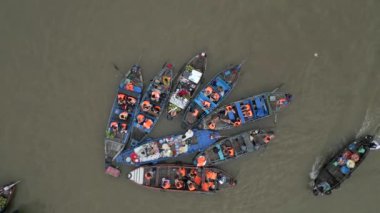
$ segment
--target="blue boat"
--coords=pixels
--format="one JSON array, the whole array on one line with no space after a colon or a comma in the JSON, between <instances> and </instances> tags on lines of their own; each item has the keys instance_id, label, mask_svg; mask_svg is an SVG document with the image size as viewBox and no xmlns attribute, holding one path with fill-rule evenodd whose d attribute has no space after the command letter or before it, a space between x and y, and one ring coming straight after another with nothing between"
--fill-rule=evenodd
<instances>
[{"instance_id":1,"label":"blue boat","mask_svg":"<svg viewBox=\"0 0 380 213\"><path fill-rule=\"evenodd\" d=\"M127 164L137 166L147 164L155 164L167 160L205 150L207 148L214 143L221 137L219 133L214 131L206 130L200 130L194 129L192 130L188 130L185 134L172 135L155 139L148 139L144 140L141 144L136 147L132 149L126 150L119 154L115 159L116 163Z\"/></svg>"},{"instance_id":2,"label":"blue boat","mask_svg":"<svg viewBox=\"0 0 380 213\"><path fill-rule=\"evenodd\" d=\"M207 56L205 52L201 52L192 58L185 66L183 70L178 77L177 82L170 96L169 103L167 111L167 119L171 120L179 114L185 110L190 103L191 99L195 96L196 92L200 85L202 81L203 76L207 66Z\"/></svg>"},{"instance_id":3,"label":"blue boat","mask_svg":"<svg viewBox=\"0 0 380 213\"><path fill-rule=\"evenodd\" d=\"M201 119L211 113L214 109L218 107L221 102L230 94L232 90L235 86L239 77L240 71L242 64L237 65L228 67L227 69L217 74L201 91L194 99L187 109L184 116L183 121L183 126L186 128L190 128L198 124Z\"/></svg>"},{"instance_id":4,"label":"blue boat","mask_svg":"<svg viewBox=\"0 0 380 213\"><path fill-rule=\"evenodd\" d=\"M287 93L281 92L276 92L277 88L275 91L262 93L258 95L254 96L238 101L229 104L218 108L212 113L205 117L201 122L199 126L200 129L221 130L228 129L259 120L266 118L274 114L284 108L288 106L292 99L292 95Z\"/></svg>"},{"instance_id":5,"label":"blue boat","mask_svg":"<svg viewBox=\"0 0 380 213\"><path fill-rule=\"evenodd\" d=\"M156 124L160 116L164 110L168 100L171 88L173 77L173 65L169 63L165 63L162 68L160 72L151 82L141 100L141 103L136 114L135 118L133 122L133 128L132 135L130 141L130 145L134 146L143 139L146 135L150 133Z\"/></svg>"},{"instance_id":6,"label":"blue boat","mask_svg":"<svg viewBox=\"0 0 380 213\"><path fill-rule=\"evenodd\" d=\"M106 130L105 145L105 157L106 163L112 161L117 154L121 152L124 148L129 139L132 128L132 122L136 114L137 108L140 102L143 85L143 81L142 77L141 68L139 65L133 65L130 70L126 73L121 82L118 88L117 95L114 101L108 122Z\"/></svg>"}]
</instances>

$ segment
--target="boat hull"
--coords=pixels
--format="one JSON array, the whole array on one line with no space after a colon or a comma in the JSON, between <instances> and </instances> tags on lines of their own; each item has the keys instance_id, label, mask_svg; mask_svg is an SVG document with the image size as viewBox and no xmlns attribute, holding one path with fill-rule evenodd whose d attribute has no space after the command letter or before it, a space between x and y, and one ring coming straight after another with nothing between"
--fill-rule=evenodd
<instances>
[{"instance_id":1,"label":"boat hull","mask_svg":"<svg viewBox=\"0 0 380 213\"><path fill-rule=\"evenodd\" d=\"M360 166L367 156L370 150L370 144L373 140L373 136L368 135L360 138L356 139L345 146L340 150L322 166L317 177L313 182L313 186L312 187L314 195L329 195L334 190L340 187L341 184L350 177L355 170Z\"/></svg>"},{"instance_id":2,"label":"boat hull","mask_svg":"<svg viewBox=\"0 0 380 213\"><path fill-rule=\"evenodd\" d=\"M225 70L217 74L198 94L193 100L187 109L184 116L182 123L185 128L191 128L197 125L201 119L211 113L215 109L219 106L222 101L227 98L235 86L239 77L241 66L243 64L238 64L240 65L231 66Z\"/></svg>"},{"instance_id":3,"label":"boat hull","mask_svg":"<svg viewBox=\"0 0 380 213\"><path fill-rule=\"evenodd\" d=\"M258 152L259 151L265 149L268 144L274 137L273 131L269 130L264 130L258 129L256 130L251 130L226 138L221 140L217 142L208 148L203 152L197 154L193 161L194 165L201 166L212 166L232 160L239 158L250 153Z\"/></svg>"},{"instance_id":4,"label":"boat hull","mask_svg":"<svg viewBox=\"0 0 380 213\"><path fill-rule=\"evenodd\" d=\"M217 108L214 112L203 118L203 119L198 126L200 129L221 130L229 129L234 127L238 127L242 125L263 119L271 116L277 112L288 106L292 99L292 95L282 92L266 92L258 95L246 98L239 101L233 102L227 105Z\"/></svg>"},{"instance_id":5,"label":"boat hull","mask_svg":"<svg viewBox=\"0 0 380 213\"><path fill-rule=\"evenodd\" d=\"M148 139L144 140L141 144L133 148L124 151L119 154L115 159L116 163L133 165L134 166L138 166L146 164L155 164L166 160L170 160L187 155L205 150L208 147L214 143L220 138L220 134L216 131L202 130L192 129L194 130L189 130L183 134L173 135L155 139Z\"/></svg>"},{"instance_id":6,"label":"boat hull","mask_svg":"<svg viewBox=\"0 0 380 213\"><path fill-rule=\"evenodd\" d=\"M15 185L7 190L5 190L5 189L15 183L13 183L0 187L0 213L6 212L6 211L15 195L16 189L16 185Z\"/></svg>"},{"instance_id":7,"label":"boat hull","mask_svg":"<svg viewBox=\"0 0 380 213\"><path fill-rule=\"evenodd\" d=\"M185 110L190 103L191 100L194 96L199 87L202 82L203 76L207 66L207 57L206 53L202 52L193 57L185 66L183 70L180 74L175 85L173 90L170 96L168 105L167 114L167 118L170 120L177 116Z\"/></svg>"},{"instance_id":8,"label":"boat hull","mask_svg":"<svg viewBox=\"0 0 380 213\"><path fill-rule=\"evenodd\" d=\"M131 134L133 118L134 118L136 114L137 108L140 102L143 85L143 81L141 71L141 67L137 65L133 65L131 69L127 72L119 85L117 92L117 96L114 101L109 118L106 130L105 145L105 156L106 164L109 164L114 158L118 154L123 150L128 141Z\"/></svg>"},{"instance_id":9,"label":"boat hull","mask_svg":"<svg viewBox=\"0 0 380 213\"><path fill-rule=\"evenodd\" d=\"M230 188L236 185L236 181L228 174L222 170L215 168L199 168L189 165L179 165L161 164L163 165L151 166L143 166L135 169L128 174L128 179L137 184L151 189L158 190L176 192L203 193L214 193L227 188Z\"/></svg>"}]
</instances>

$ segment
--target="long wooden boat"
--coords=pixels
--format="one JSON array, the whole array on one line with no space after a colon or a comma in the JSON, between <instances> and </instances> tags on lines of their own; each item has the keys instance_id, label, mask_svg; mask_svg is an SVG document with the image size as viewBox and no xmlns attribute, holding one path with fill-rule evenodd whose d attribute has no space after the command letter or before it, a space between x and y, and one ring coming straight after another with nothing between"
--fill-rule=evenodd
<instances>
[{"instance_id":1,"label":"long wooden boat","mask_svg":"<svg viewBox=\"0 0 380 213\"><path fill-rule=\"evenodd\" d=\"M205 52L201 52L192 58L186 65L178 78L175 86L169 100L169 105L167 111L167 118L171 120L184 110L186 109L201 83L203 75L206 70L207 64L207 56Z\"/></svg>"},{"instance_id":2,"label":"long wooden boat","mask_svg":"<svg viewBox=\"0 0 380 213\"><path fill-rule=\"evenodd\" d=\"M155 164L167 160L205 150L208 147L214 143L221 137L219 133L215 131L205 130L200 130L195 129L189 130L183 134L171 135L155 139L146 139L140 144L134 148L125 150L118 155L115 159L116 163L127 164L137 166L145 164Z\"/></svg>"},{"instance_id":3,"label":"long wooden boat","mask_svg":"<svg viewBox=\"0 0 380 213\"><path fill-rule=\"evenodd\" d=\"M235 186L237 182L228 174L222 170L215 168L206 168L208 167L199 168L189 165L185 166L179 165L171 165L162 164L154 166L143 166L135 169L128 174L129 179L139 185L149 188L167 191L180 192L205 193L214 193L221 190Z\"/></svg>"},{"instance_id":4,"label":"long wooden boat","mask_svg":"<svg viewBox=\"0 0 380 213\"><path fill-rule=\"evenodd\" d=\"M172 83L173 75L173 65L169 63L165 63L162 68L158 75L152 80L141 100L140 107L139 107L133 122L133 128L130 145L134 146L143 139L146 135L150 133L156 124L160 116L165 109L170 92Z\"/></svg>"},{"instance_id":5,"label":"long wooden boat","mask_svg":"<svg viewBox=\"0 0 380 213\"><path fill-rule=\"evenodd\" d=\"M16 186L20 181L17 181L0 187L0 213L1 213L5 212L7 208L12 200L15 194Z\"/></svg>"},{"instance_id":6,"label":"long wooden boat","mask_svg":"<svg viewBox=\"0 0 380 213\"><path fill-rule=\"evenodd\" d=\"M200 123L199 128L203 129L218 130L222 130L232 128L268 117L274 114L289 105L292 99L292 95L282 92L266 92L255 96L249 97L245 99L231 103L227 105L218 108L212 113L205 117Z\"/></svg>"},{"instance_id":7,"label":"long wooden boat","mask_svg":"<svg viewBox=\"0 0 380 213\"><path fill-rule=\"evenodd\" d=\"M237 82L242 64L237 65L228 67L227 69L217 74L200 92L193 100L187 109L184 116L183 120L183 124L186 128L190 128L198 124L201 119L211 113L214 109L218 107L221 102L230 94L232 90L235 86Z\"/></svg>"},{"instance_id":8,"label":"long wooden boat","mask_svg":"<svg viewBox=\"0 0 380 213\"><path fill-rule=\"evenodd\" d=\"M313 182L312 189L314 195L330 195L334 189L339 188L342 183L349 178L352 174L361 164L367 156L374 142L374 136L368 135L363 137L356 139L352 141L341 149L321 167L318 175Z\"/></svg>"},{"instance_id":9,"label":"long wooden boat","mask_svg":"<svg viewBox=\"0 0 380 213\"><path fill-rule=\"evenodd\" d=\"M272 131L268 130L254 129L256 130L250 130L221 140L217 142L208 148L203 152L199 153L194 159L194 164L199 167L206 166L211 166L219 164L230 160L235 159L252 152L256 152L265 148L270 141L274 138L274 134Z\"/></svg>"},{"instance_id":10,"label":"long wooden boat","mask_svg":"<svg viewBox=\"0 0 380 213\"><path fill-rule=\"evenodd\" d=\"M124 147L127 143L131 134L133 120L136 114L137 109L139 105L143 88L143 80L141 71L141 67L138 65L133 65L129 71L125 75L120 83L117 91L117 95L114 101L108 122L106 130L105 145L105 155L106 163L112 161L116 155L122 151Z\"/></svg>"}]
</instances>

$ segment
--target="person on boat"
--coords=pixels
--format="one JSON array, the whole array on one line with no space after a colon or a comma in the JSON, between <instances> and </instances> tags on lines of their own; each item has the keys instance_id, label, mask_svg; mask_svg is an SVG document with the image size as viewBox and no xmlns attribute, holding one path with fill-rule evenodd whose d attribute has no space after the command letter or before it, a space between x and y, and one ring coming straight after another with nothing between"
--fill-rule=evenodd
<instances>
[{"instance_id":1,"label":"person on boat","mask_svg":"<svg viewBox=\"0 0 380 213\"><path fill-rule=\"evenodd\" d=\"M164 178L162 178L161 185L162 188L165 189L170 189L171 185L170 183L170 179Z\"/></svg>"},{"instance_id":2,"label":"person on boat","mask_svg":"<svg viewBox=\"0 0 380 213\"><path fill-rule=\"evenodd\" d=\"M227 105L229 106L226 106L224 116L227 116L228 114L228 113L232 112L230 113L236 114L236 112L231 105Z\"/></svg>"},{"instance_id":3,"label":"person on boat","mask_svg":"<svg viewBox=\"0 0 380 213\"><path fill-rule=\"evenodd\" d=\"M230 157L234 157L235 153L235 151L233 147L225 145L224 143L222 146L222 151L224 155Z\"/></svg>"},{"instance_id":4,"label":"person on boat","mask_svg":"<svg viewBox=\"0 0 380 213\"><path fill-rule=\"evenodd\" d=\"M143 124L143 126L145 129L149 129L152 128L153 122L151 119L146 119Z\"/></svg>"},{"instance_id":5,"label":"person on boat","mask_svg":"<svg viewBox=\"0 0 380 213\"><path fill-rule=\"evenodd\" d=\"M206 165L207 161L207 160L205 156L202 155L198 157L197 160L197 167L204 167Z\"/></svg>"},{"instance_id":6,"label":"person on boat","mask_svg":"<svg viewBox=\"0 0 380 213\"><path fill-rule=\"evenodd\" d=\"M188 190L191 191L195 191L196 190L196 186L195 185L192 181L188 180L187 182Z\"/></svg>"},{"instance_id":7,"label":"person on boat","mask_svg":"<svg viewBox=\"0 0 380 213\"><path fill-rule=\"evenodd\" d=\"M121 123L120 127L121 125L121 129L120 132L123 133L127 133L127 124L125 123Z\"/></svg>"},{"instance_id":8,"label":"person on boat","mask_svg":"<svg viewBox=\"0 0 380 213\"><path fill-rule=\"evenodd\" d=\"M220 96L223 97L225 94L225 92L223 88L224 87L218 86L217 89Z\"/></svg>"},{"instance_id":9,"label":"person on boat","mask_svg":"<svg viewBox=\"0 0 380 213\"><path fill-rule=\"evenodd\" d=\"M175 179L175 187L178 189L183 189L184 187L184 181L179 179Z\"/></svg>"},{"instance_id":10,"label":"person on boat","mask_svg":"<svg viewBox=\"0 0 380 213\"><path fill-rule=\"evenodd\" d=\"M153 177L153 171L151 170L147 172L144 174L144 177L146 181L150 181Z\"/></svg>"},{"instance_id":11,"label":"person on boat","mask_svg":"<svg viewBox=\"0 0 380 213\"><path fill-rule=\"evenodd\" d=\"M211 95L213 91L213 90L211 86L207 86L209 87L206 87L204 91L204 95L207 97Z\"/></svg>"},{"instance_id":12,"label":"person on boat","mask_svg":"<svg viewBox=\"0 0 380 213\"><path fill-rule=\"evenodd\" d=\"M232 125L236 127L241 125L241 122L240 118L238 118L232 123L234 124Z\"/></svg>"},{"instance_id":13,"label":"person on boat","mask_svg":"<svg viewBox=\"0 0 380 213\"><path fill-rule=\"evenodd\" d=\"M186 177L186 169L184 167L180 167L177 172L177 175L182 178L185 177Z\"/></svg>"},{"instance_id":14,"label":"person on boat","mask_svg":"<svg viewBox=\"0 0 380 213\"><path fill-rule=\"evenodd\" d=\"M243 116L249 118L253 116L253 114L251 110L247 110L249 111L243 111Z\"/></svg>"},{"instance_id":15,"label":"person on boat","mask_svg":"<svg viewBox=\"0 0 380 213\"><path fill-rule=\"evenodd\" d=\"M194 117L198 117L199 113L199 110L198 109L194 109L193 111L192 109L191 115Z\"/></svg>"},{"instance_id":16,"label":"person on boat","mask_svg":"<svg viewBox=\"0 0 380 213\"><path fill-rule=\"evenodd\" d=\"M209 182L206 182L206 181L201 184L202 191L208 192L210 188Z\"/></svg>"},{"instance_id":17,"label":"person on boat","mask_svg":"<svg viewBox=\"0 0 380 213\"><path fill-rule=\"evenodd\" d=\"M245 105L241 105L241 109L243 112L247 111L251 111L251 106L248 104L243 104Z\"/></svg>"},{"instance_id":18,"label":"person on boat","mask_svg":"<svg viewBox=\"0 0 380 213\"><path fill-rule=\"evenodd\" d=\"M214 102L218 102L220 98L220 96L217 92L213 92L210 97L210 100Z\"/></svg>"},{"instance_id":19,"label":"person on boat","mask_svg":"<svg viewBox=\"0 0 380 213\"><path fill-rule=\"evenodd\" d=\"M147 100L146 100L141 104L142 110L142 111L146 112L150 110L152 106L150 102Z\"/></svg>"},{"instance_id":20,"label":"person on boat","mask_svg":"<svg viewBox=\"0 0 380 213\"><path fill-rule=\"evenodd\" d=\"M380 150L380 143L376 141L372 141L370 144L370 150Z\"/></svg>"},{"instance_id":21,"label":"person on boat","mask_svg":"<svg viewBox=\"0 0 380 213\"><path fill-rule=\"evenodd\" d=\"M134 106L136 103L136 99L133 97L129 96L128 98L127 96L127 104Z\"/></svg>"},{"instance_id":22,"label":"person on boat","mask_svg":"<svg viewBox=\"0 0 380 213\"><path fill-rule=\"evenodd\" d=\"M117 97L118 97L117 101L118 99L118 105L123 105L127 103L126 96L125 94L119 93Z\"/></svg>"},{"instance_id":23,"label":"person on boat","mask_svg":"<svg viewBox=\"0 0 380 213\"><path fill-rule=\"evenodd\" d=\"M151 94L151 100L157 102L158 102L160 98L160 92L157 90L153 90Z\"/></svg>"},{"instance_id":24,"label":"person on boat","mask_svg":"<svg viewBox=\"0 0 380 213\"><path fill-rule=\"evenodd\" d=\"M143 124L145 120L145 116L141 114L140 114L138 115L137 116L137 122L140 126L141 125Z\"/></svg>"},{"instance_id":25,"label":"person on boat","mask_svg":"<svg viewBox=\"0 0 380 213\"><path fill-rule=\"evenodd\" d=\"M126 90L130 91L134 91L134 85L131 83L127 83L125 87Z\"/></svg>"},{"instance_id":26,"label":"person on boat","mask_svg":"<svg viewBox=\"0 0 380 213\"><path fill-rule=\"evenodd\" d=\"M274 135L272 135L266 134L263 139L264 143L267 144L274 138Z\"/></svg>"},{"instance_id":27,"label":"person on boat","mask_svg":"<svg viewBox=\"0 0 380 213\"><path fill-rule=\"evenodd\" d=\"M216 127L216 123L214 121L210 121L208 124L208 128L212 130L214 130Z\"/></svg>"},{"instance_id":28,"label":"person on boat","mask_svg":"<svg viewBox=\"0 0 380 213\"><path fill-rule=\"evenodd\" d=\"M209 109L211 107L211 103L208 101L203 101L202 104L205 109Z\"/></svg>"},{"instance_id":29,"label":"person on boat","mask_svg":"<svg viewBox=\"0 0 380 213\"><path fill-rule=\"evenodd\" d=\"M325 181L324 181L320 183L315 186L313 190L313 194L317 196L317 195L321 194L325 194L327 195L331 194L331 187L329 183Z\"/></svg>"},{"instance_id":30,"label":"person on boat","mask_svg":"<svg viewBox=\"0 0 380 213\"><path fill-rule=\"evenodd\" d=\"M119 119L123 120L127 120L128 116L128 112L124 111L119 114Z\"/></svg>"},{"instance_id":31,"label":"person on boat","mask_svg":"<svg viewBox=\"0 0 380 213\"><path fill-rule=\"evenodd\" d=\"M217 180L217 173L209 169L209 170L206 171L206 178L210 183L210 181L214 181Z\"/></svg>"}]
</instances>

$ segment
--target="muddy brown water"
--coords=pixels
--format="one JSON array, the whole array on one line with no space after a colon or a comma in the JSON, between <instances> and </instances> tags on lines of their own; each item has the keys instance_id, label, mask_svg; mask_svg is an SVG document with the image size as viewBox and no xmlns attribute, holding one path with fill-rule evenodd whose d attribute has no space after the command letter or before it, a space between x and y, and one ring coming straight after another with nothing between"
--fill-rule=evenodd
<instances>
[{"instance_id":1,"label":"muddy brown water","mask_svg":"<svg viewBox=\"0 0 380 213\"><path fill-rule=\"evenodd\" d=\"M21 180L12 209L35 213L86 212L206 212L210 213L233 212L288 213L301 212L352 212L371 213L378 212L380 169L380 153L373 152L351 178L329 197L315 198L308 188L308 175L316 158L329 152L356 135L372 133L380 123L380 42L380 2L376 0L368 1L306 1L302 0L288 1L199 1L46 1L40 0L26 1L2 0L0 4L0 157L0 182L5 183L12 180ZM225 103L272 89L285 82L283 89L295 94L295 102L278 116L277 137L263 153L244 157L220 166L238 178L238 187L211 196L150 191L129 182L125 177L114 179L103 174L103 140L105 127L117 86L120 80L120 72L113 70L113 62L125 71L142 56L141 63L145 80L150 80L166 60L180 67L197 52L205 49L209 56L209 65L206 74L206 81L229 64L245 61L239 83ZM181 131L178 119L170 122L162 118L152 134L156 137ZM268 120L224 133L231 134L253 127L273 127L273 120Z\"/></svg>"}]
</instances>

